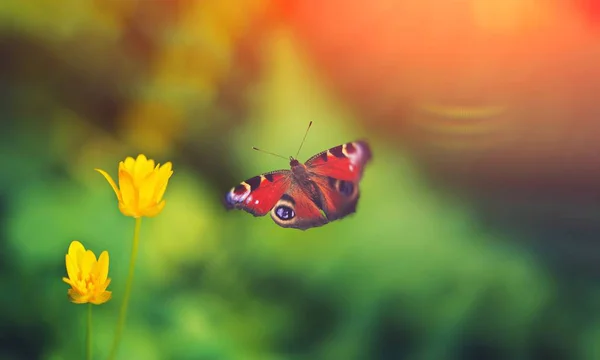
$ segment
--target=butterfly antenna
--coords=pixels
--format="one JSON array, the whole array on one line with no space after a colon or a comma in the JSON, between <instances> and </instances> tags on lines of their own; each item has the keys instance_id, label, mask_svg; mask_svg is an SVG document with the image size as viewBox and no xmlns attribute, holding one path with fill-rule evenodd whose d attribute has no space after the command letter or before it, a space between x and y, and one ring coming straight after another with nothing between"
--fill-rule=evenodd
<instances>
[{"instance_id":1,"label":"butterfly antenna","mask_svg":"<svg viewBox=\"0 0 600 360\"><path fill-rule=\"evenodd\" d=\"M268 154L288 160L289 159L281 155L274 153L270 152L254 147L251 148L254 150Z\"/></svg>"},{"instance_id":2,"label":"butterfly antenna","mask_svg":"<svg viewBox=\"0 0 600 360\"><path fill-rule=\"evenodd\" d=\"M309 130L312 125L313 122L311 120L310 122L304 136L299 148L295 157L296 158L298 158L298 156L303 145L307 136Z\"/></svg>"}]
</instances>

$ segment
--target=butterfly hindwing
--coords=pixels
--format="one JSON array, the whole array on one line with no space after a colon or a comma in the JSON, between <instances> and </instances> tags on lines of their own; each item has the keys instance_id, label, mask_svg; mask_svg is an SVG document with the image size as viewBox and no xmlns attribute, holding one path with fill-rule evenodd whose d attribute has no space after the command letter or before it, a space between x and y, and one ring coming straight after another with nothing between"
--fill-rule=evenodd
<instances>
[{"instance_id":1,"label":"butterfly hindwing","mask_svg":"<svg viewBox=\"0 0 600 360\"><path fill-rule=\"evenodd\" d=\"M304 230L326 224L328 220L321 211L319 193L308 193L297 184L293 184L289 191L282 195L281 199L277 202L271 211L271 217L279 226L287 228L294 228ZM318 197L313 199L313 195Z\"/></svg>"},{"instance_id":2,"label":"butterfly hindwing","mask_svg":"<svg viewBox=\"0 0 600 360\"><path fill-rule=\"evenodd\" d=\"M227 194L225 198L225 205L227 209L241 209L250 213L256 216L264 216L270 211L288 189L291 182L291 170L277 170L247 179L231 189Z\"/></svg>"},{"instance_id":3,"label":"butterfly hindwing","mask_svg":"<svg viewBox=\"0 0 600 360\"><path fill-rule=\"evenodd\" d=\"M321 208L330 222L344 217L355 212L357 203L360 196L358 182L336 179L332 177L324 176L315 176L313 180L317 185L321 193Z\"/></svg>"}]
</instances>

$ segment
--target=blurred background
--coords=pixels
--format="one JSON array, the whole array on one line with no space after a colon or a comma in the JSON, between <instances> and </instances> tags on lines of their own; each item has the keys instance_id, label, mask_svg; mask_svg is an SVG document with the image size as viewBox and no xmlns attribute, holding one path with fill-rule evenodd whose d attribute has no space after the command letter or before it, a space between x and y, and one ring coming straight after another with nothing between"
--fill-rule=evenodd
<instances>
[{"instance_id":1,"label":"blurred background","mask_svg":"<svg viewBox=\"0 0 600 360\"><path fill-rule=\"evenodd\" d=\"M119 213L114 193L94 168L103 168L116 177L118 161L141 152L161 163L172 160L175 171L165 196L168 205L160 216L143 221L134 285L120 359L600 359L600 2L596 0L382 0L360 1L194 0L3 0L0 4L0 155L2 170L0 177L0 359L83 359L85 308L67 302L64 256L74 238L95 252L110 251L113 300L94 309L94 350L97 360L108 355L127 273L134 220ZM310 120L315 121L300 155L301 161L322 150L358 138L368 138L374 154L363 179L357 214L305 232L277 227L269 217L255 218L241 211L225 212L220 200L238 182L266 171L289 167L285 160L251 151L252 145L285 155L294 155Z\"/></svg>"}]
</instances>

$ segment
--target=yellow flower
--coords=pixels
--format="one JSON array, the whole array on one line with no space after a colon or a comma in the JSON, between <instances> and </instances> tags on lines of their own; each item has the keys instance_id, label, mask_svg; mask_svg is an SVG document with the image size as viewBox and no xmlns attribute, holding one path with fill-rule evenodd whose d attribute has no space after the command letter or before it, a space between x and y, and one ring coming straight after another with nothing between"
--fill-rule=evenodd
<instances>
[{"instance_id":1,"label":"yellow flower","mask_svg":"<svg viewBox=\"0 0 600 360\"><path fill-rule=\"evenodd\" d=\"M144 155L140 154L135 161L132 157L128 157L119 163L119 170L118 174L119 188L107 172L99 169L94 169L103 175L112 187L118 199L120 211L126 216L130 216L137 218L144 216L151 217L158 215L165 206L165 200L162 199L170 178L173 173L172 169L172 165L169 161L162 166L159 164L155 165L154 160L148 160Z\"/></svg>"},{"instance_id":2,"label":"yellow flower","mask_svg":"<svg viewBox=\"0 0 600 360\"><path fill-rule=\"evenodd\" d=\"M98 259L91 250L86 250L82 244L78 241L72 241L70 245L65 259L68 278L63 277L63 281L72 287L68 291L68 295L72 302L80 304L86 303L90 303L98 305L107 302L111 297L111 291L105 291L112 279L108 278L109 260L109 256L107 251L103 251Z\"/></svg>"}]
</instances>

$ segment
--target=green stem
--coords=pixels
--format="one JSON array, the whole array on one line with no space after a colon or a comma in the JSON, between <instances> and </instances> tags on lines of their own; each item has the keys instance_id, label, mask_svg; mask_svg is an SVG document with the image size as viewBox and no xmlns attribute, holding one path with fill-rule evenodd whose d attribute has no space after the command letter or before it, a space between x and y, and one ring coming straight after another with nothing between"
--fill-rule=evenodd
<instances>
[{"instance_id":1,"label":"green stem","mask_svg":"<svg viewBox=\"0 0 600 360\"><path fill-rule=\"evenodd\" d=\"M88 304L87 317L87 323L86 344L86 358L87 360L91 360L92 358L92 306L94 306L90 303Z\"/></svg>"},{"instance_id":2,"label":"green stem","mask_svg":"<svg viewBox=\"0 0 600 360\"><path fill-rule=\"evenodd\" d=\"M141 217L135 218L135 224L132 249L129 266L129 272L122 304L121 305L117 327L111 351L109 355L108 359L115 359L120 341L122 336L131 290L132 286L135 263L137 255L139 242L139 235L141 224Z\"/></svg>"}]
</instances>

